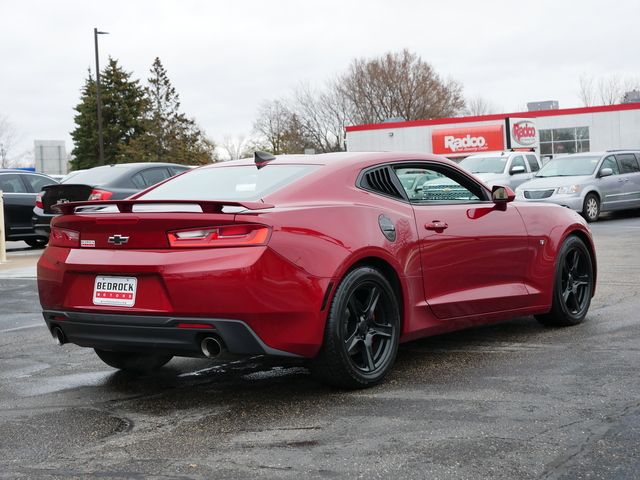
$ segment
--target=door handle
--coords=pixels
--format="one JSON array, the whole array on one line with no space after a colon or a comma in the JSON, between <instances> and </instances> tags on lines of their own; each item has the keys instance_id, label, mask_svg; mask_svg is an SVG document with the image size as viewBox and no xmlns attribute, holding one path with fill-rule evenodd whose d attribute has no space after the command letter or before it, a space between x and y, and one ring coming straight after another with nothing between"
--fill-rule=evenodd
<instances>
[{"instance_id":1,"label":"door handle","mask_svg":"<svg viewBox=\"0 0 640 480\"><path fill-rule=\"evenodd\" d=\"M448 228L448 223L437 220L432 221L432 222L425 224L425 229L430 230L436 231L437 232L441 232L447 228Z\"/></svg>"}]
</instances>

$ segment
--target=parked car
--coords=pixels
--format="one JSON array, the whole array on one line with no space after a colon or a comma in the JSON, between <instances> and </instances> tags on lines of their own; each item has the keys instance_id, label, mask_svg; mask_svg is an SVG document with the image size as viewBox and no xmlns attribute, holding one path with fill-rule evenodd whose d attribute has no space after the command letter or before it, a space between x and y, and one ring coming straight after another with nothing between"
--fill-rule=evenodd
<instances>
[{"instance_id":1,"label":"parked car","mask_svg":"<svg viewBox=\"0 0 640 480\"><path fill-rule=\"evenodd\" d=\"M513 189L526 181L530 180L540 168L541 164L536 153L532 152L518 152L504 151L499 152L476 154L467 157L460 162L460 166L474 175L490 187L497 185L508 186Z\"/></svg>"},{"instance_id":2,"label":"parked car","mask_svg":"<svg viewBox=\"0 0 640 480\"><path fill-rule=\"evenodd\" d=\"M130 163L101 166L69 173L59 184L44 187L37 198L32 213L31 221L35 230L40 237L48 238L50 230L49 226L52 218L57 215L51 208L59 203L89 200L123 199L179 173L189 170L189 166L166 163L150 163Z\"/></svg>"},{"instance_id":3,"label":"parked car","mask_svg":"<svg viewBox=\"0 0 640 480\"><path fill-rule=\"evenodd\" d=\"M581 213L588 222L597 221L601 212L636 208L640 208L640 150L621 150L598 153L578 153L555 158L544 165L534 179L521 185L515 190L519 201L549 202L564 206Z\"/></svg>"},{"instance_id":4,"label":"parked car","mask_svg":"<svg viewBox=\"0 0 640 480\"><path fill-rule=\"evenodd\" d=\"M0 189L3 193L4 209L4 230L6 234L6 240L15 241L24 241L30 246L36 248L43 247L47 242L47 236L41 236L35 232L31 221L32 213L36 200L36 196L44 187L58 183L54 179L42 174L28 172L21 170L4 170L0 171Z\"/></svg>"},{"instance_id":5,"label":"parked car","mask_svg":"<svg viewBox=\"0 0 640 480\"><path fill-rule=\"evenodd\" d=\"M421 197L424 184L428 181L437 178L441 178L440 174L429 172L427 173L422 170L410 170L405 173L397 176L407 193L408 197L412 199Z\"/></svg>"},{"instance_id":6,"label":"parked car","mask_svg":"<svg viewBox=\"0 0 640 480\"><path fill-rule=\"evenodd\" d=\"M128 199L59 204L62 215L52 221L51 242L38 262L38 288L45 321L57 342L90 347L108 366L131 371L149 371L164 365L174 356L215 357L227 352L239 355L269 355L310 359L311 370L323 381L345 388L360 388L378 384L393 365L399 342L519 316L534 315L545 325L574 325L583 322L595 290L596 260L591 235L584 220L574 212L556 205L512 203L515 195L509 187L488 188L454 162L429 154L343 153L306 156L271 156L257 152L255 161L243 160L210 165L181 175ZM446 177L466 192L463 199L412 199L399 178L416 171Z\"/></svg>"}]
</instances>

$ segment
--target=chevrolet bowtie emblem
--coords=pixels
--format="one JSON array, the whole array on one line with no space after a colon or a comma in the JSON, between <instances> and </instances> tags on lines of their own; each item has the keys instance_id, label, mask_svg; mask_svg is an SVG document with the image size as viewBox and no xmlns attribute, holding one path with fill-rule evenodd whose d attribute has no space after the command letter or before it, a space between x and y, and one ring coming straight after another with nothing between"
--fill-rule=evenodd
<instances>
[{"instance_id":1,"label":"chevrolet bowtie emblem","mask_svg":"<svg viewBox=\"0 0 640 480\"><path fill-rule=\"evenodd\" d=\"M127 243L130 237L117 234L109 237L108 238L108 243L116 245L122 245Z\"/></svg>"}]
</instances>

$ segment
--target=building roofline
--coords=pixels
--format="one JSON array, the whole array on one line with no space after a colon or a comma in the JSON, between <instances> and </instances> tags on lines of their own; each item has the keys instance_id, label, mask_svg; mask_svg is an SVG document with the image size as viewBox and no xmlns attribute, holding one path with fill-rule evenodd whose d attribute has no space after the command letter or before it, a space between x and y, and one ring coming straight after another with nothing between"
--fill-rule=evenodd
<instances>
[{"instance_id":1,"label":"building roofline","mask_svg":"<svg viewBox=\"0 0 640 480\"><path fill-rule=\"evenodd\" d=\"M517 117L530 118L550 116L557 116L594 113L631 110L640 110L640 102L624 104L574 108L547 110L506 113L477 116L443 118L423 120L406 121L371 124L346 126L344 131L349 132L373 130L399 128L440 125L499 120L503 120L508 117Z\"/></svg>"}]
</instances>

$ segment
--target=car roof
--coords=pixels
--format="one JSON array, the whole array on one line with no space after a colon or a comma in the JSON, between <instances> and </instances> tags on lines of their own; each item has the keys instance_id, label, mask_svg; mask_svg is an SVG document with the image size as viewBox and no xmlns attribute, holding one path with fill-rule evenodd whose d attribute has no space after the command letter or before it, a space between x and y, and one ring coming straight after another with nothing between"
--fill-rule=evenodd
<instances>
[{"instance_id":1,"label":"car roof","mask_svg":"<svg viewBox=\"0 0 640 480\"><path fill-rule=\"evenodd\" d=\"M381 163L405 162L414 160L417 161L433 161L453 165L457 165L453 161L441 156L420 152L336 152L332 153L328 153L309 155L276 155L274 160L269 161L267 165L271 164L278 165L292 164L303 165L322 165L334 169L339 170L343 168L364 167ZM220 162L199 167L199 169L219 168L255 165L254 158L245 158L240 160Z\"/></svg>"},{"instance_id":2,"label":"car roof","mask_svg":"<svg viewBox=\"0 0 640 480\"><path fill-rule=\"evenodd\" d=\"M14 174L16 173L34 175L43 176L49 178L53 178L48 175L40 172L35 172L26 170L16 169L0 169L0 174L6 174L10 173Z\"/></svg>"},{"instance_id":3,"label":"car roof","mask_svg":"<svg viewBox=\"0 0 640 480\"><path fill-rule=\"evenodd\" d=\"M131 163L121 163L105 165L92 167L93 168L104 168L108 167L115 168L130 168L130 169L142 167L165 166L176 166L180 167L189 168L190 167L186 165L166 162L135 162ZM89 168L85 170L90 170Z\"/></svg>"}]
</instances>

